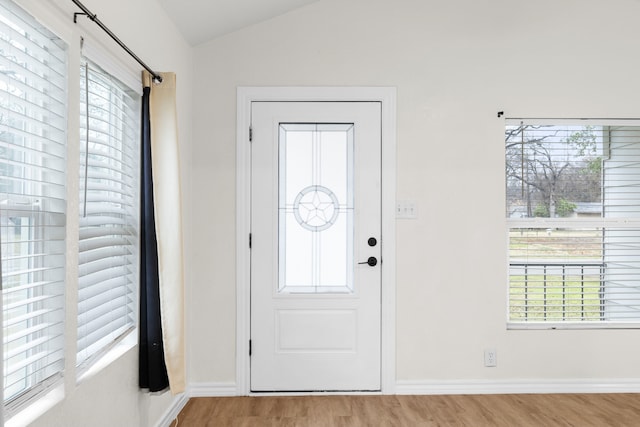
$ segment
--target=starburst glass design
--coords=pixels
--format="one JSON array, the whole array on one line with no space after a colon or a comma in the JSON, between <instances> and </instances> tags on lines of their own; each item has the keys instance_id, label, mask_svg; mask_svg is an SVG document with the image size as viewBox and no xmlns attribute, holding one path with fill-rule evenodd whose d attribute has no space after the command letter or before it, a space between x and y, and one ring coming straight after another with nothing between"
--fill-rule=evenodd
<instances>
[{"instance_id":1,"label":"starburst glass design","mask_svg":"<svg viewBox=\"0 0 640 427\"><path fill-rule=\"evenodd\" d=\"M279 130L279 165L278 169L279 191L279 281L279 293L347 293L353 291L353 226L354 204L353 188L354 158L353 124L298 124L282 123Z\"/></svg>"},{"instance_id":2,"label":"starburst glass design","mask_svg":"<svg viewBox=\"0 0 640 427\"><path fill-rule=\"evenodd\" d=\"M317 232L325 230L334 224L339 214L339 205L337 197L328 188L321 186L308 186L299 193L294 202L294 215L299 224L303 227L308 230Z\"/></svg>"}]
</instances>

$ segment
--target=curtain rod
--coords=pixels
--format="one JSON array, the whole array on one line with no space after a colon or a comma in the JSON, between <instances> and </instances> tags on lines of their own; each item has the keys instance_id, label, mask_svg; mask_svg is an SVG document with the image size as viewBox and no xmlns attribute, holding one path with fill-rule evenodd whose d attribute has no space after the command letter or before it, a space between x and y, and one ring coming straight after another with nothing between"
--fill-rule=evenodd
<instances>
[{"instance_id":1,"label":"curtain rod","mask_svg":"<svg viewBox=\"0 0 640 427\"><path fill-rule=\"evenodd\" d=\"M82 15L86 16L94 22L112 38L121 47L143 67L153 76L153 80L161 83L163 80L159 74L155 72L148 66L130 49L113 33L98 19L96 14L92 14L79 0L72 0L74 4L80 8L84 12L80 13L74 13L74 23L77 23L77 16Z\"/></svg>"}]
</instances>

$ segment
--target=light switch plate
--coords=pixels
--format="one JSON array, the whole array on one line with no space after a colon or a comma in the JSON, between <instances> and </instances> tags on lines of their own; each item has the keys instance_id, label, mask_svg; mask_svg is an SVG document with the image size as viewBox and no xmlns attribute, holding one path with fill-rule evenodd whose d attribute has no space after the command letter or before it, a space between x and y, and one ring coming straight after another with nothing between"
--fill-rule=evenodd
<instances>
[{"instance_id":1,"label":"light switch plate","mask_svg":"<svg viewBox=\"0 0 640 427\"><path fill-rule=\"evenodd\" d=\"M417 219L418 216L417 205L415 201L406 200L404 201L397 201L396 212L396 218L401 219Z\"/></svg>"}]
</instances>

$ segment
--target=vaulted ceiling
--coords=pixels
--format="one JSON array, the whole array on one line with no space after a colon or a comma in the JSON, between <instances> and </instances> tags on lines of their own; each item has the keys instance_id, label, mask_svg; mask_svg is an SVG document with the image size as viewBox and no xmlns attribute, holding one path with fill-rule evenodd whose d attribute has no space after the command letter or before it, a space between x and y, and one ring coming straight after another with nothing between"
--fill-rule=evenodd
<instances>
[{"instance_id":1,"label":"vaulted ceiling","mask_svg":"<svg viewBox=\"0 0 640 427\"><path fill-rule=\"evenodd\" d=\"M314 2L319 0L158 0L159 2L176 24L189 43L194 46L208 41L220 36L274 17Z\"/></svg>"}]
</instances>

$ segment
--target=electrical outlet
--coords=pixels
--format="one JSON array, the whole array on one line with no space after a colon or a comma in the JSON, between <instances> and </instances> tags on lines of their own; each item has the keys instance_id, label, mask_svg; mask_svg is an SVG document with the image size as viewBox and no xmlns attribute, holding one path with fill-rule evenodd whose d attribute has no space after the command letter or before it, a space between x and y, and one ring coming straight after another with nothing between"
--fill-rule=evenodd
<instances>
[{"instance_id":1,"label":"electrical outlet","mask_svg":"<svg viewBox=\"0 0 640 427\"><path fill-rule=\"evenodd\" d=\"M484 352L484 361L485 367L497 367L497 353L495 349L486 349Z\"/></svg>"}]
</instances>

